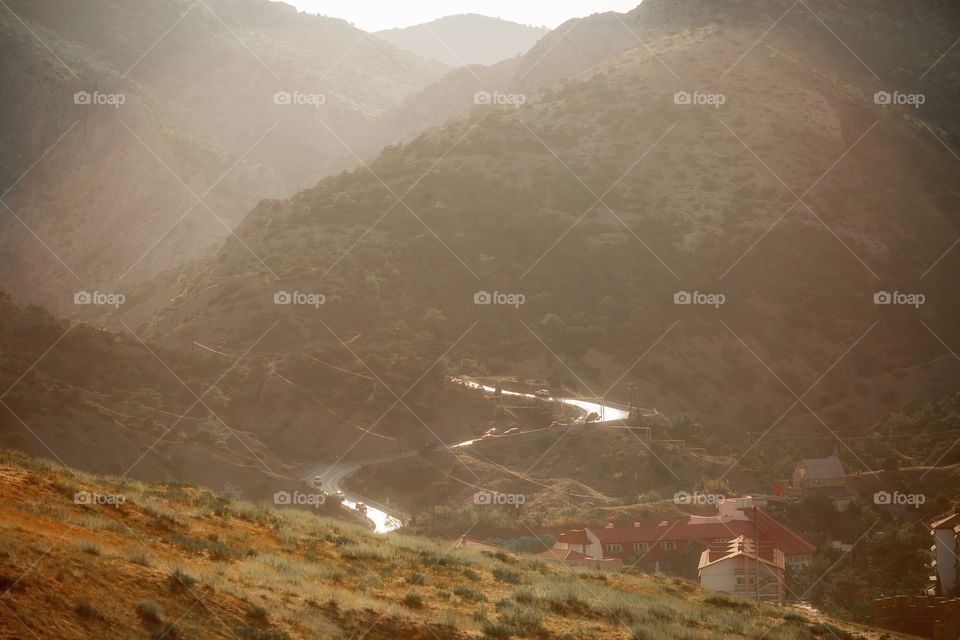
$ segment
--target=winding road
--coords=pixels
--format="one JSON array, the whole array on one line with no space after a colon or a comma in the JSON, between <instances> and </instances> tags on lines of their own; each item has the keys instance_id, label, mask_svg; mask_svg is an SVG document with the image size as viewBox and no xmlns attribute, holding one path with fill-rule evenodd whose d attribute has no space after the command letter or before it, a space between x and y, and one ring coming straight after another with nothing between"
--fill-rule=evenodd
<instances>
[{"instance_id":1,"label":"winding road","mask_svg":"<svg viewBox=\"0 0 960 640\"><path fill-rule=\"evenodd\" d=\"M366 505L366 517L374 523L376 533L387 533L395 530L402 526L402 522L397 518L388 514L385 506L352 492L347 491L341 484L349 475L366 465L380 463L418 455L417 449L401 453L347 463L318 465L302 478L304 482L312 485L315 478L319 477L322 483L321 488L331 494L339 491L343 492L343 502L348 508L355 509L358 502ZM588 400L556 397L544 397L533 394L501 390L502 395L540 399L572 406L583 411L585 415L595 413L600 416L600 423L624 420L629 417L629 411L617 407ZM494 394L495 388L464 379L463 385L469 388L480 389ZM469 446L479 440L475 439L448 446L450 449ZM656 415L656 410L643 410L649 415ZM516 434L521 435L530 431Z\"/></svg>"}]
</instances>

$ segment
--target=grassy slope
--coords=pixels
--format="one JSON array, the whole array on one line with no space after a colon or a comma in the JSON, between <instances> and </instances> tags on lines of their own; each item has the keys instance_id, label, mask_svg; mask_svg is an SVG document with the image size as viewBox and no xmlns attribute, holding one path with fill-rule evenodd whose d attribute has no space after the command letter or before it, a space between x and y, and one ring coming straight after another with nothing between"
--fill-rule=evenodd
<instances>
[{"instance_id":1,"label":"grassy slope","mask_svg":"<svg viewBox=\"0 0 960 640\"><path fill-rule=\"evenodd\" d=\"M448 549L444 543L404 536L377 537L360 528L296 511L281 511L230 500L207 491L183 485L151 485L77 473L40 460L4 452L0 453L1 533L0 538L0 628L39 638L136 637L145 631L158 637L251 638L349 637L364 633L367 638L457 638L504 632L535 637L656 638L727 637L803 638L828 632L806 614L707 594L689 583L646 576L576 574L531 560ZM73 494L78 490L125 495L122 507L74 505ZM878 637L876 631L848 628L863 637Z\"/></svg>"}]
</instances>

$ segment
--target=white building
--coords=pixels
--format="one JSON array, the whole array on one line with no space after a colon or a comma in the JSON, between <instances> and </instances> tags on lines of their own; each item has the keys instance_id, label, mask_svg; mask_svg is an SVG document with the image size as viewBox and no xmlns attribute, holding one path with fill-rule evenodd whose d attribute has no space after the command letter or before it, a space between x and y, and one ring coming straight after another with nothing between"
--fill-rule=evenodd
<instances>
[{"instance_id":1,"label":"white building","mask_svg":"<svg viewBox=\"0 0 960 640\"><path fill-rule=\"evenodd\" d=\"M701 586L708 589L755 599L759 594L759 599L780 603L784 602L784 555L779 549L762 545L758 555L752 539L740 536L728 542L714 544L701 554L698 575Z\"/></svg>"}]
</instances>

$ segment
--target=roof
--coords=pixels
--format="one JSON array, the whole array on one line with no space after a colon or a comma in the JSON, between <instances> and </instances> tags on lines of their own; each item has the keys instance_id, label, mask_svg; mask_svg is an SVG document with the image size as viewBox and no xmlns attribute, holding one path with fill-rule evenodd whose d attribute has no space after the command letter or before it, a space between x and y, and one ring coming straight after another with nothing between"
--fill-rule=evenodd
<instances>
[{"instance_id":1,"label":"roof","mask_svg":"<svg viewBox=\"0 0 960 640\"><path fill-rule=\"evenodd\" d=\"M944 516L942 516L930 525L930 529L953 529L959 525L960 525L960 513L954 513Z\"/></svg>"},{"instance_id":2,"label":"roof","mask_svg":"<svg viewBox=\"0 0 960 640\"><path fill-rule=\"evenodd\" d=\"M571 530L560 534L557 538L557 542L583 545L590 544L590 541L585 529L578 529L576 530Z\"/></svg>"},{"instance_id":3,"label":"roof","mask_svg":"<svg viewBox=\"0 0 960 640\"><path fill-rule=\"evenodd\" d=\"M802 467L802 476L804 480L815 479L828 479L845 477L846 473L842 463L837 457L830 457L828 458L814 458L802 459L797 466L798 469Z\"/></svg>"},{"instance_id":4,"label":"roof","mask_svg":"<svg viewBox=\"0 0 960 640\"><path fill-rule=\"evenodd\" d=\"M726 543L713 545L702 553L698 568L702 569L707 566L730 560L735 558L742 557L782 570L784 569L784 555L780 550L768 546L765 551L762 542L758 558L752 539L742 536L738 537Z\"/></svg>"},{"instance_id":5,"label":"roof","mask_svg":"<svg viewBox=\"0 0 960 640\"><path fill-rule=\"evenodd\" d=\"M539 556L547 560L560 561L572 561L593 559L592 556L570 549L563 549L553 548L537 554Z\"/></svg>"},{"instance_id":6,"label":"roof","mask_svg":"<svg viewBox=\"0 0 960 640\"><path fill-rule=\"evenodd\" d=\"M701 540L707 542L722 539L727 540L741 536L755 536L753 513L757 514L757 530L762 541L768 539L787 556L812 554L816 548L801 536L790 529L762 510L740 509L734 518L711 518L707 520L699 518L671 523L663 522L656 526L610 527L589 529L604 545L613 544L651 543L666 541L687 542L691 540ZM564 541L562 533L558 541Z\"/></svg>"}]
</instances>

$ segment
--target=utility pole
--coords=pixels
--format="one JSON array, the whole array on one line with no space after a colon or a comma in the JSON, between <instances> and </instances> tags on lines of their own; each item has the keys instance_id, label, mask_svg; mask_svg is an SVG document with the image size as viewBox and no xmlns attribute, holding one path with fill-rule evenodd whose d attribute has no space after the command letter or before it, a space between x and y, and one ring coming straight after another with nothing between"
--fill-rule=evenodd
<instances>
[{"instance_id":1,"label":"utility pole","mask_svg":"<svg viewBox=\"0 0 960 640\"><path fill-rule=\"evenodd\" d=\"M753 505L754 535L755 533L755 549L756 571L756 599L759 604L760 601L760 546L758 534L758 522L757 507Z\"/></svg>"}]
</instances>

